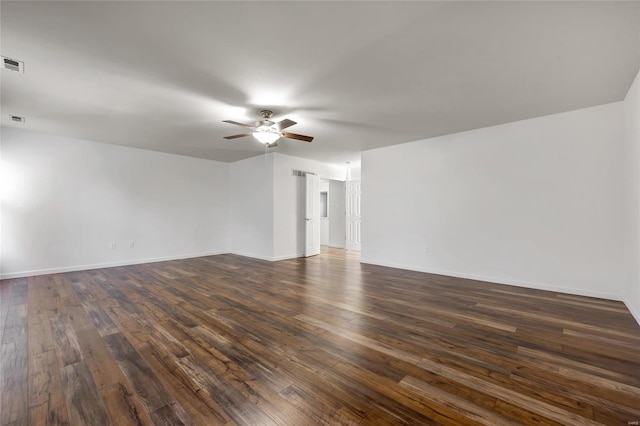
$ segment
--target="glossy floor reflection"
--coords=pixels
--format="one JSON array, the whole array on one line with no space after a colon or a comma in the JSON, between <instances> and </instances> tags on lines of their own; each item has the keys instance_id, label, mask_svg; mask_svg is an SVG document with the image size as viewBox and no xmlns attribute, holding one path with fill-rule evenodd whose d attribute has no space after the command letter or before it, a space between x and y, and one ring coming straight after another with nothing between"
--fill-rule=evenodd
<instances>
[{"instance_id":1,"label":"glossy floor reflection","mask_svg":"<svg viewBox=\"0 0 640 426\"><path fill-rule=\"evenodd\" d=\"M225 255L1 281L0 288L0 425L70 424L74 425L181 424L307 425L312 424L619 424L640 420L640 330L623 303L359 264L358 253L326 248L320 256L272 263L233 255Z\"/></svg>"}]
</instances>

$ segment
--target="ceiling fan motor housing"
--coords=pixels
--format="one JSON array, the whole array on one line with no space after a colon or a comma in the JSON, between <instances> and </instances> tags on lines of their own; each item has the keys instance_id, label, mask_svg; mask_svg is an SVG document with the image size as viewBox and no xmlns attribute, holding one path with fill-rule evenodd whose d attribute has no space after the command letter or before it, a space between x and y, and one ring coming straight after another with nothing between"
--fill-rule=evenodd
<instances>
[{"instance_id":1,"label":"ceiling fan motor housing","mask_svg":"<svg viewBox=\"0 0 640 426\"><path fill-rule=\"evenodd\" d=\"M260 115L265 119L267 120L269 119L273 116L273 112L271 110L267 110L265 109L260 111Z\"/></svg>"},{"instance_id":2,"label":"ceiling fan motor housing","mask_svg":"<svg viewBox=\"0 0 640 426\"><path fill-rule=\"evenodd\" d=\"M263 118L264 119L256 123L256 126L259 130L264 131L268 131L267 128L269 128L275 125L275 122L274 122L269 119L273 116L273 112L270 110L260 110L260 114Z\"/></svg>"}]
</instances>

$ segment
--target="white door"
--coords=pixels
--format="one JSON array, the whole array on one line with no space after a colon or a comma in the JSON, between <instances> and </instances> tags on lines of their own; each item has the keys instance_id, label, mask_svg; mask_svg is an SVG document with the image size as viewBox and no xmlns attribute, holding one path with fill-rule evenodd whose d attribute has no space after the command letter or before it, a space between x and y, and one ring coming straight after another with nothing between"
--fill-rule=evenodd
<instances>
[{"instance_id":1,"label":"white door","mask_svg":"<svg viewBox=\"0 0 640 426\"><path fill-rule=\"evenodd\" d=\"M305 247L305 256L307 257L320 254L320 193L319 176L308 173L306 175L306 193L305 234L306 238Z\"/></svg>"},{"instance_id":2,"label":"white door","mask_svg":"<svg viewBox=\"0 0 640 426\"><path fill-rule=\"evenodd\" d=\"M346 244L345 246L347 250L361 250L361 181L347 181L346 186Z\"/></svg>"}]
</instances>

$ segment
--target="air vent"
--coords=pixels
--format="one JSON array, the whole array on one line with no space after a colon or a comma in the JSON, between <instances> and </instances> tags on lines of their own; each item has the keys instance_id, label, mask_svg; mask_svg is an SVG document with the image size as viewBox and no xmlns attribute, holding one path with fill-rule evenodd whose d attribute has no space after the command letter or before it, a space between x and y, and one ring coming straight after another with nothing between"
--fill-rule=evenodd
<instances>
[{"instance_id":1,"label":"air vent","mask_svg":"<svg viewBox=\"0 0 640 426\"><path fill-rule=\"evenodd\" d=\"M311 172L303 171L292 169L292 174L293 176L302 177L306 177L306 175L315 175L316 173Z\"/></svg>"},{"instance_id":2,"label":"air vent","mask_svg":"<svg viewBox=\"0 0 640 426\"><path fill-rule=\"evenodd\" d=\"M25 122L25 118L20 116L12 115L10 117L12 121L16 122L23 123Z\"/></svg>"},{"instance_id":3,"label":"air vent","mask_svg":"<svg viewBox=\"0 0 640 426\"><path fill-rule=\"evenodd\" d=\"M24 62L2 56L0 56L0 57L2 61L2 68L8 70L21 73L24 73Z\"/></svg>"}]
</instances>

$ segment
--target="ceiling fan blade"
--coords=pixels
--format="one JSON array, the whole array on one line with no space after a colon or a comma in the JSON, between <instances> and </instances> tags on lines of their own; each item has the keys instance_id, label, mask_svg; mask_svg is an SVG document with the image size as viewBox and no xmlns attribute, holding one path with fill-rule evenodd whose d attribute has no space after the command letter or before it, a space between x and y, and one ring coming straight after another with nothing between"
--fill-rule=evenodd
<instances>
[{"instance_id":1,"label":"ceiling fan blade","mask_svg":"<svg viewBox=\"0 0 640 426\"><path fill-rule=\"evenodd\" d=\"M238 134L229 136L225 136L224 139L234 139L243 137L250 136L253 134L251 133L246 133L242 134Z\"/></svg>"},{"instance_id":2,"label":"ceiling fan blade","mask_svg":"<svg viewBox=\"0 0 640 426\"><path fill-rule=\"evenodd\" d=\"M285 119L281 121L275 124L277 125L278 129L282 130L289 127L294 125L298 123L297 122L287 119Z\"/></svg>"},{"instance_id":3,"label":"ceiling fan blade","mask_svg":"<svg viewBox=\"0 0 640 426\"><path fill-rule=\"evenodd\" d=\"M313 137L297 134L285 132L282 132L282 137L293 139L300 140L307 142L311 142L313 139Z\"/></svg>"},{"instance_id":4,"label":"ceiling fan blade","mask_svg":"<svg viewBox=\"0 0 640 426\"><path fill-rule=\"evenodd\" d=\"M237 122L236 121L228 120L223 120L223 122L236 125L246 127L253 128L257 127L255 125L251 125Z\"/></svg>"}]
</instances>

